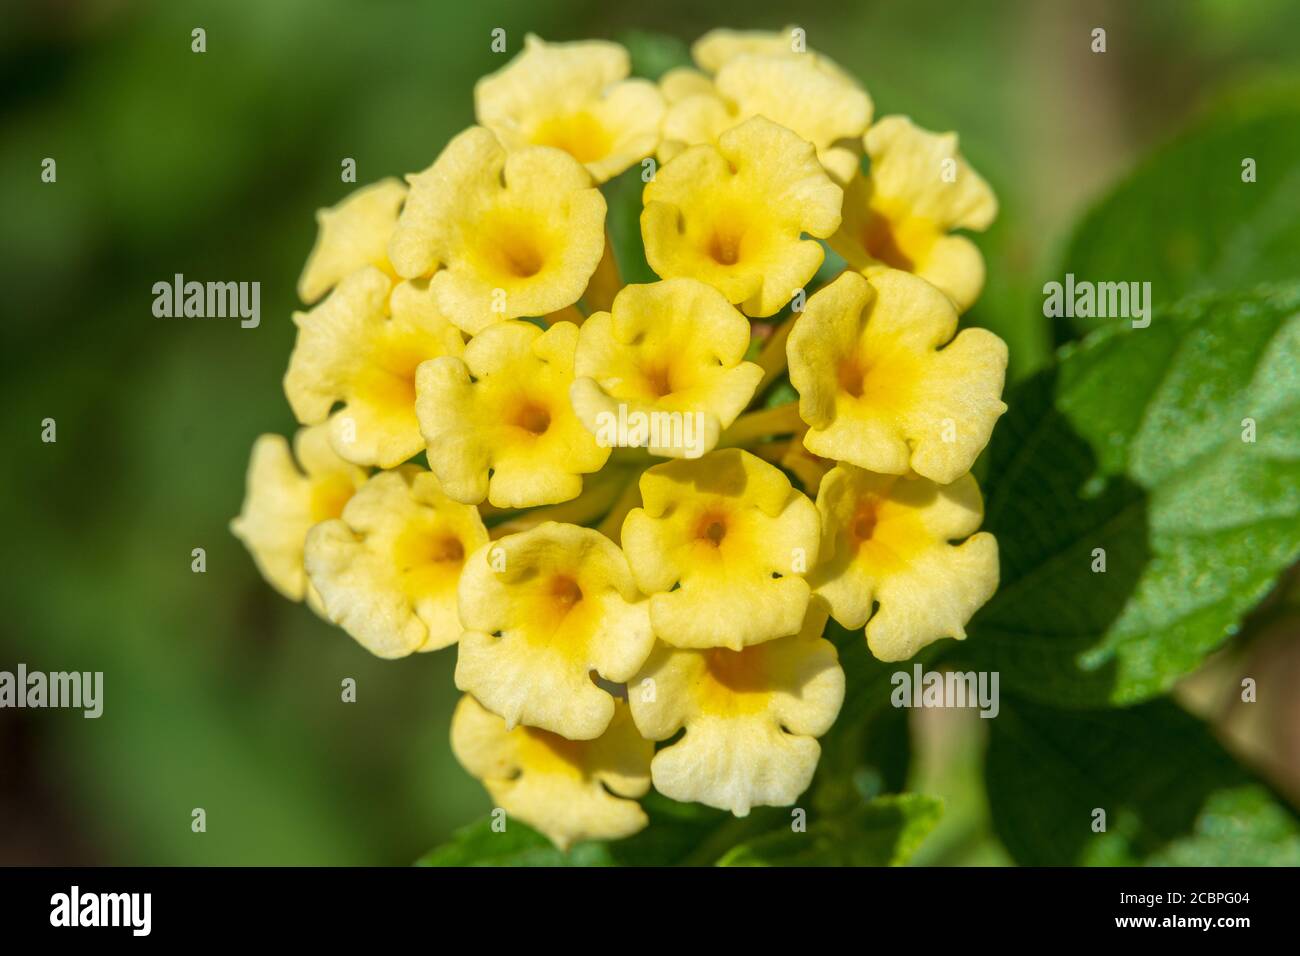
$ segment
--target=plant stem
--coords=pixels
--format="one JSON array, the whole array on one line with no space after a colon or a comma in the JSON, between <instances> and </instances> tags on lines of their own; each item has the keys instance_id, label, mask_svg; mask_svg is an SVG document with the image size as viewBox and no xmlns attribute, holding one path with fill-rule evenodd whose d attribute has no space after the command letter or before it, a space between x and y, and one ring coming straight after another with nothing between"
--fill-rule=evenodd
<instances>
[{"instance_id":1,"label":"plant stem","mask_svg":"<svg viewBox=\"0 0 1300 956\"><path fill-rule=\"evenodd\" d=\"M745 446L773 436L793 434L802 428L797 401L784 404L758 410L741 415L732 425L723 432L719 442L719 447Z\"/></svg>"}]
</instances>

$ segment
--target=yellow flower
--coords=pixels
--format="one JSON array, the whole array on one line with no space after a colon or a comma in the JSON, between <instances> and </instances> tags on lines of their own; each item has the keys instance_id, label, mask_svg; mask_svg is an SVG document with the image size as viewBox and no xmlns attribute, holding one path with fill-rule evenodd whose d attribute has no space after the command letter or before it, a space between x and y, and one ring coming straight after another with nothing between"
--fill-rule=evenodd
<instances>
[{"instance_id":1,"label":"yellow flower","mask_svg":"<svg viewBox=\"0 0 1300 956\"><path fill-rule=\"evenodd\" d=\"M457 586L467 557L489 541L476 508L457 503L443 495L432 473L409 465L373 475L344 508L341 517L316 525L307 536L305 563L312 582L321 594L328 617L372 653L383 658L402 657L416 651L433 651L456 642L462 633L457 611Z\"/></svg>"},{"instance_id":2,"label":"yellow flower","mask_svg":"<svg viewBox=\"0 0 1300 956\"><path fill-rule=\"evenodd\" d=\"M985 274L983 259L977 247L966 237L948 234L955 229L985 230L997 215L997 201L990 187L961 157L956 133L934 134L915 126L907 117L893 116L883 118L867 132L864 141L872 165L868 175L858 174L846 188L841 229L829 240L832 247L854 268L869 276L889 268L912 272L942 289L961 313L970 307L981 293Z\"/></svg>"},{"instance_id":3,"label":"yellow flower","mask_svg":"<svg viewBox=\"0 0 1300 956\"><path fill-rule=\"evenodd\" d=\"M821 637L827 612L815 601L800 633L737 651L721 648L681 650L660 643L629 687L630 706L638 731L651 740L665 740L685 728L684 737L656 753L650 766L655 789L674 800L700 802L744 817L753 806L791 805L810 784L821 752L816 738L831 728L843 701L845 682L834 645Z\"/></svg>"},{"instance_id":4,"label":"yellow flower","mask_svg":"<svg viewBox=\"0 0 1300 956\"><path fill-rule=\"evenodd\" d=\"M750 338L750 324L717 290L697 280L681 278L623 288L615 298L612 311L593 314L581 327L574 365L575 379L570 392L576 414L604 447L622 446L647 447L653 455L696 458L716 446L721 429L731 424L751 399L764 371L757 365L743 360Z\"/></svg>"},{"instance_id":5,"label":"yellow flower","mask_svg":"<svg viewBox=\"0 0 1300 956\"><path fill-rule=\"evenodd\" d=\"M715 90L711 78L697 70L687 67L677 67L666 72L659 80L659 89L666 103L670 105L696 94L714 94Z\"/></svg>"},{"instance_id":6,"label":"yellow flower","mask_svg":"<svg viewBox=\"0 0 1300 956\"><path fill-rule=\"evenodd\" d=\"M512 727L521 723L577 740L590 740L604 733L615 713L615 698L596 684L596 676L615 683L626 681L642 666L653 644L646 603L638 592L624 556L610 540L594 529L546 521L533 529L504 537L471 555L460 584L460 612L463 628L455 677L457 688L470 693Z\"/></svg>"},{"instance_id":7,"label":"yellow flower","mask_svg":"<svg viewBox=\"0 0 1300 956\"><path fill-rule=\"evenodd\" d=\"M516 149L533 144L562 149L586 167L596 182L604 182L656 151L664 103L653 82L628 78L630 63L626 49L612 42L594 41L549 44L529 33L524 50L502 69L478 81L474 90L477 120L496 135L507 148Z\"/></svg>"},{"instance_id":8,"label":"yellow flower","mask_svg":"<svg viewBox=\"0 0 1300 956\"><path fill-rule=\"evenodd\" d=\"M744 54L731 59L717 72L714 91L701 90L672 102L665 116L660 158L667 162L691 144L716 143L723 132L754 116L762 116L793 131L816 147L819 160L837 182L846 183L860 167L860 152L844 143L857 143L872 122L872 100L859 85L842 74L824 69L815 57L808 55L777 56ZM680 93L682 81L674 78L675 93Z\"/></svg>"},{"instance_id":9,"label":"yellow flower","mask_svg":"<svg viewBox=\"0 0 1300 956\"><path fill-rule=\"evenodd\" d=\"M812 60L822 69L848 79L852 78L829 58L806 47L806 39L800 27L788 26L780 31L740 31L722 28L712 30L700 37L692 46L692 56L700 68L711 74L718 73L729 63L742 56L754 55Z\"/></svg>"},{"instance_id":10,"label":"yellow flower","mask_svg":"<svg viewBox=\"0 0 1300 956\"><path fill-rule=\"evenodd\" d=\"M550 147L527 147L508 153L489 130L474 126L458 135L426 171L409 176L410 192L389 245L389 256L398 274L407 278L431 275L430 287L441 309L460 329L473 334L502 319L546 316L578 301L603 254L605 203L585 169L568 154Z\"/></svg>"},{"instance_id":11,"label":"yellow flower","mask_svg":"<svg viewBox=\"0 0 1300 956\"><path fill-rule=\"evenodd\" d=\"M823 478L817 501L824 531L822 554L825 563L811 577L818 594L829 603L831 615L845 628L856 629L865 625L869 649L883 661L902 661L941 637L965 638L964 624L995 592L999 581L998 546L992 534L976 532L984 515L979 489L973 477L968 474L945 486L923 479L874 474L842 463Z\"/></svg>"},{"instance_id":12,"label":"yellow flower","mask_svg":"<svg viewBox=\"0 0 1300 956\"><path fill-rule=\"evenodd\" d=\"M811 591L803 575L817 564L820 532L817 513L812 501L794 489L781 470L740 449L725 449L695 460L678 460L649 468L639 479L644 507L630 512L622 528L621 541L640 590L650 595L650 616L656 636L671 645L686 648L724 646L736 649L797 632L803 622Z\"/></svg>"},{"instance_id":13,"label":"yellow flower","mask_svg":"<svg viewBox=\"0 0 1300 956\"><path fill-rule=\"evenodd\" d=\"M692 145L662 167L645 189L641 225L648 262L662 278L688 276L707 282L753 317L775 314L813 276L825 256L819 243L801 236L829 237L839 225L842 190L830 180L818 161L813 146L790 131L762 117L754 117L722 134L717 145Z\"/></svg>"},{"instance_id":14,"label":"yellow flower","mask_svg":"<svg viewBox=\"0 0 1300 956\"><path fill-rule=\"evenodd\" d=\"M420 366L416 378L416 406L430 466L452 498L472 505L487 499L498 508L519 508L562 502L576 497L582 489L582 475L600 470L611 451L601 447L579 421L568 398L579 331L572 323L559 322L544 333L532 323L512 321L492 326L471 339L463 358L443 357Z\"/></svg>"},{"instance_id":15,"label":"yellow flower","mask_svg":"<svg viewBox=\"0 0 1300 956\"><path fill-rule=\"evenodd\" d=\"M338 455L357 464L393 467L419 452L424 446L415 413L414 374L419 363L436 356L457 355L464 349L460 333L439 313L426 282L401 282L394 286L388 276L373 266L348 275L325 301L307 313L294 313L298 336L284 381L285 393L299 422L313 425L328 421L330 443ZM331 412L340 401L344 407Z\"/></svg>"},{"instance_id":16,"label":"yellow flower","mask_svg":"<svg viewBox=\"0 0 1300 956\"><path fill-rule=\"evenodd\" d=\"M398 179L389 178L357 190L335 206L317 211L318 236L298 283L299 296L307 305L316 302L346 276L367 266L373 266L396 278L387 256L387 246L408 190Z\"/></svg>"},{"instance_id":17,"label":"yellow flower","mask_svg":"<svg viewBox=\"0 0 1300 956\"><path fill-rule=\"evenodd\" d=\"M654 745L638 736L625 704L620 703L605 734L591 741L575 741L524 725L509 729L504 721L466 694L458 704L452 719L451 746L462 766L483 783L495 805L546 836L563 851L579 840L615 840L642 830L649 820L637 801L650 787L649 767Z\"/></svg>"},{"instance_id":18,"label":"yellow flower","mask_svg":"<svg viewBox=\"0 0 1300 956\"><path fill-rule=\"evenodd\" d=\"M995 334L974 327L954 336L959 321L950 300L932 285L907 273L891 269L867 279L852 271L844 274L809 299L787 342L790 380L800 395L799 414L810 427L804 438L805 447L820 457L845 461L878 473L903 474L911 470L943 485L954 481L967 471L987 443L997 418L1007 409L1001 396L1007 362L1007 347Z\"/></svg>"},{"instance_id":19,"label":"yellow flower","mask_svg":"<svg viewBox=\"0 0 1300 956\"><path fill-rule=\"evenodd\" d=\"M367 480L365 471L341 459L331 450L324 427L300 428L294 439L293 454L283 436L268 434L260 436L254 444L247 473L246 492L240 515L231 522L231 532L246 545L263 577L284 596L297 602L305 599L314 610L324 614L319 595L307 579L303 561L304 544L308 532L316 523L337 517L356 490Z\"/></svg>"}]
</instances>

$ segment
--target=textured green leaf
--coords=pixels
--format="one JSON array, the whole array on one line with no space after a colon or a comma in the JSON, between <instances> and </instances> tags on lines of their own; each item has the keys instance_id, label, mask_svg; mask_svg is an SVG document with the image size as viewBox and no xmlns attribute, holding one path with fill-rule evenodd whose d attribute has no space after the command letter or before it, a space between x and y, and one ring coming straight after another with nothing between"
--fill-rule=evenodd
<instances>
[{"instance_id":1,"label":"textured green leaf","mask_svg":"<svg viewBox=\"0 0 1300 956\"><path fill-rule=\"evenodd\" d=\"M1274 89L1256 90L1222 103L1186 133L1155 153L1085 216L1072 236L1055 279L1072 272L1079 281L1150 281L1156 302L1171 303L1188 292L1242 290L1265 281L1289 279L1296 276L1300 237L1300 86L1289 85ZM1111 319L1062 319L1058 333L1065 338L1115 321ZM1256 182L1242 182L1242 162L1249 157L1256 162Z\"/></svg>"},{"instance_id":2,"label":"textured green leaf","mask_svg":"<svg viewBox=\"0 0 1300 956\"><path fill-rule=\"evenodd\" d=\"M999 537L1002 571L1000 590L972 623L968 648L987 668L1001 670L1003 685L1042 702L1075 707L1135 703L1166 690L1234 632L1240 620L1300 552L1300 283L1231 295L1194 297L1157 315L1148 329L1111 326L1064 352L1058 369L1036 376L1014 391L990 448L985 527ZM1106 571L1093 573L1094 549L1105 549ZM1255 421L1256 442L1243 441L1243 420Z\"/></svg>"},{"instance_id":3,"label":"textured green leaf","mask_svg":"<svg viewBox=\"0 0 1300 956\"><path fill-rule=\"evenodd\" d=\"M807 832L796 832L789 828L769 833L734 847L718 863L723 866L827 866L836 865L865 866L904 865L942 816L942 800L921 794L902 794L878 797L862 804L852 812L808 820Z\"/></svg>"},{"instance_id":4,"label":"textured green leaf","mask_svg":"<svg viewBox=\"0 0 1300 956\"><path fill-rule=\"evenodd\" d=\"M1162 864L1191 866L1300 865L1300 822L1292 811L1221 748L1201 722L1166 700L1110 711L1063 711L1004 698L1000 715L992 724L986 776L995 828L1015 860L1024 865L1117 865ZM1105 810L1105 832L1094 832L1095 810Z\"/></svg>"},{"instance_id":5,"label":"textured green leaf","mask_svg":"<svg viewBox=\"0 0 1300 956\"><path fill-rule=\"evenodd\" d=\"M451 866L599 866L613 864L607 846L594 842L575 845L566 853L556 848L541 834L517 821L508 821L505 831L493 831L491 818L485 818L455 832L451 841L427 853L415 865L436 867Z\"/></svg>"}]
</instances>

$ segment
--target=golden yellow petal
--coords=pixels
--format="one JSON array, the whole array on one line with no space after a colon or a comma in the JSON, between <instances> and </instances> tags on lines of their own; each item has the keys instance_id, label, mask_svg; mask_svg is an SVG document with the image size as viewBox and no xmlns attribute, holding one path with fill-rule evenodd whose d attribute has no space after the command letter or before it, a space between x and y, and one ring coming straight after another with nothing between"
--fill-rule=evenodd
<instances>
[{"instance_id":1,"label":"golden yellow petal","mask_svg":"<svg viewBox=\"0 0 1300 956\"><path fill-rule=\"evenodd\" d=\"M652 455L696 458L716 446L721 429L731 424L751 400L763 369L743 360L750 338L750 324L716 289L696 280L683 278L626 287L615 297L612 313L595 313L582 325L574 364L576 377L570 393L576 414L603 447L647 447Z\"/></svg>"},{"instance_id":2,"label":"golden yellow petal","mask_svg":"<svg viewBox=\"0 0 1300 956\"><path fill-rule=\"evenodd\" d=\"M801 236L829 237L839 225L842 193L817 161L814 147L788 130L757 116L723 133L717 146L691 146L662 167L645 189L641 225L648 263L664 278L683 276L698 279L714 286L749 315L772 315L794 296L814 274L824 258L820 244Z\"/></svg>"},{"instance_id":3,"label":"golden yellow petal","mask_svg":"<svg viewBox=\"0 0 1300 956\"><path fill-rule=\"evenodd\" d=\"M587 171L568 154L550 147L527 147L508 153L489 130L475 126L455 137L429 169L408 177L411 190L388 249L396 272L408 278L431 274L430 286L442 311L460 328L472 334L508 318L545 316L572 305L579 300L603 253L605 203Z\"/></svg>"},{"instance_id":4,"label":"golden yellow petal","mask_svg":"<svg viewBox=\"0 0 1300 956\"><path fill-rule=\"evenodd\" d=\"M903 271L891 270L867 278L847 272L811 298L786 342L791 382L800 394L800 415L810 427L803 440L809 451L821 457L846 461L877 473L902 474L910 470L940 483L952 482L965 473L987 443L995 421L1007 408L1000 398L1005 376L1006 347L993 333L971 328L952 338L958 318L950 300L934 286Z\"/></svg>"}]
</instances>

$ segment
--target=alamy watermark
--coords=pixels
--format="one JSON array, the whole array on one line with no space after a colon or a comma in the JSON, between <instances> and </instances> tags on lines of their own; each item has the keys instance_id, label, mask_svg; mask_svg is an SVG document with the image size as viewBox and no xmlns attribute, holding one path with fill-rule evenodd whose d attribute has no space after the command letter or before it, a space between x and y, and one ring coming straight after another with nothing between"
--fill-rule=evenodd
<instances>
[{"instance_id":1,"label":"alamy watermark","mask_svg":"<svg viewBox=\"0 0 1300 956\"><path fill-rule=\"evenodd\" d=\"M103 672L52 672L28 671L25 664L19 662L16 672L0 671L0 708L61 708L82 709L84 718L91 719L100 717L103 711Z\"/></svg>"},{"instance_id":2,"label":"alamy watermark","mask_svg":"<svg viewBox=\"0 0 1300 956\"><path fill-rule=\"evenodd\" d=\"M1043 315L1049 318L1131 318L1133 328L1147 328L1151 321L1151 282L1104 282L1076 281L1073 273L1066 273L1065 282L1049 281L1043 287L1044 300Z\"/></svg>"},{"instance_id":3,"label":"alamy watermark","mask_svg":"<svg viewBox=\"0 0 1300 956\"><path fill-rule=\"evenodd\" d=\"M151 929L151 893L103 893L83 892L74 884L67 893L56 893L51 898L50 926L55 927L130 927L135 937L149 936Z\"/></svg>"},{"instance_id":4,"label":"alamy watermark","mask_svg":"<svg viewBox=\"0 0 1300 956\"><path fill-rule=\"evenodd\" d=\"M602 411L596 415L596 441L603 448L648 448L654 451L674 451L689 459L699 458L705 453L705 418L702 412L630 411L625 403L619 403L618 412Z\"/></svg>"},{"instance_id":5,"label":"alamy watermark","mask_svg":"<svg viewBox=\"0 0 1300 956\"><path fill-rule=\"evenodd\" d=\"M156 318L216 318L239 317L241 328L256 328L260 323L260 282L185 281L183 274L177 273L171 282L160 281L151 286L154 297L152 311Z\"/></svg>"},{"instance_id":6,"label":"alamy watermark","mask_svg":"<svg viewBox=\"0 0 1300 956\"><path fill-rule=\"evenodd\" d=\"M924 671L922 665L917 662L911 671L896 671L890 679L894 687L890 699L893 707L932 708L979 708L981 718L995 718L1000 711L999 692L999 671Z\"/></svg>"}]
</instances>

